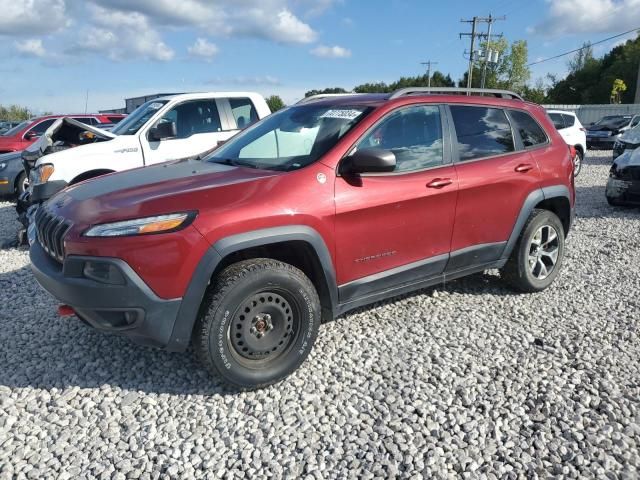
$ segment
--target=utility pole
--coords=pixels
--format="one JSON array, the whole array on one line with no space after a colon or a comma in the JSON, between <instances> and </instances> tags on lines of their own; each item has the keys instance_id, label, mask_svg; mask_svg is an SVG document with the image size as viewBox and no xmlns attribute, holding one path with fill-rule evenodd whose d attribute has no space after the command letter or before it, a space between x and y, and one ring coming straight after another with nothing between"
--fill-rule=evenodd
<instances>
[{"instance_id":1,"label":"utility pole","mask_svg":"<svg viewBox=\"0 0 640 480\"><path fill-rule=\"evenodd\" d=\"M459 36L461 38L464 36L470 36L471 40L470 49L470 54L468 71L467 84L467 88L471 88L471 84L473 68L474 51L476 34L476 27L478 18L474 16L472 20L461 20L461 22L466 23L472 23L472 33L460 33Z\"/></svg>"},{"instance_id":2,"label":"utility pole","mask_svg":"<svg viewBox=\"0 0 640 480\"><path fill-rule=\"evenodd\" d=\"M491 26L495 21L507 19L504 16L499 18L493 17L491 15L488 17L479 17L475 16L470 20L461 20L462 23L472 23L472 31L469 33L465 32L463 33L459 33L459 37L469 36L471 40L469 55L469 62L467 84L467 88L471 88L472 84L473 67L475 52L475 42L476 38L484 39L489 40L491 35ZM489 23L489 28L487 33L476 33L477 23ZM485 56L485 66L483 70L482 83L484 88L484 80L486 68L486 53ZM498 37L502 37L501 33Z\"/></svg>"},{"instance_id":3,"label":"utility pole","mask_svg":"<svg viewBox=\"0 0 640 480\"><path fill-rule=\"evenodd\" d=\"M431 67L432 65L436 65L439 62L432 62L430 59L429 61L423 62L421 62L421 65L425 65L427 66L428 86L429 88L431 85Z\"/></svg>"},{"instance_id":4,"label":"utility pole","mask_svg":"<svg viewBox=\"0 0 640 480\"><path fill-rule=\"evenodd\" d=\"M638 104L639 102L640 104L640 65L639 63L638 72L638 78L637 78L635 94L634 103Z\"/></svg>"},{"instance_id":5,"label":"utility pole","mask_svg":"<svg viewBox=\"0 0 640 480\"><path fill-rule=\"evenodd\" d=\"M506 20L506 16L498 17L499 18L494 17L490 14L487 19L480 19L480 21L485 21L488 25L487 33L486 42L487 47L484 56L485 56L482 73L481 84L481 88L485 88L485 84L486 76L487 66L489 62L489 48L491 37L492 24L500 20Z\"/></svg>"}]
</instances>

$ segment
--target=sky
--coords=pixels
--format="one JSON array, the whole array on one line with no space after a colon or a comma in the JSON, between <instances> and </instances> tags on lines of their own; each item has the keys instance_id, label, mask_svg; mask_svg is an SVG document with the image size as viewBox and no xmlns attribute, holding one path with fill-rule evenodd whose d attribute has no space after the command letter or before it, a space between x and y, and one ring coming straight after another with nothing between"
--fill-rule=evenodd
<instances>
[{"instance_id":1,"label":"sky","mask_svg":"<svg viewBox=\"0 0 640 480\"><path fill-rule=\"evenodd\" d=\"M124 98L160 92L215 91L257 91L265 95L277 94L290 104L312 89L337 86L348 89L365 82L389 81L424 73L423 61L438 62L433 68L460 79L468 65L463 52L470 47L468 37L459 38L459 32L470 32L470 25L459 21L477 16L506 16L506 20L495 23L493 33L503 33L508 41L527 40L530 63L640 26L640 0L449 0L442 2L427 0L0 0L0 105L17 104L29 107L33 112L78 113L104 109L124 107ZM549 74L565 75L568 57L532 66L532 82ZM629 35L594 47L597 56L634 35Z\"/></svg>"}]
</instances>

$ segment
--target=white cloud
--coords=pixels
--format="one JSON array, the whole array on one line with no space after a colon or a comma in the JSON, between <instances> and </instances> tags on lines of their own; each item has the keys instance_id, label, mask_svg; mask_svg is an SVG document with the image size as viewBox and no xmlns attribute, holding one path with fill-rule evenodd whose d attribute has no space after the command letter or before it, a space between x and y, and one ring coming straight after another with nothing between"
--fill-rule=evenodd
<instances>
[{"instance_id":1,"label":"white cloud","mask_svg":"<svg viewBox=\"0 0 640 480\"><path fill-rule=\"evenodd\" d=\"M65 0L0 0L0 35L35 35L51 33L64 29L70 23L66 13L66 7Z\"/></svg>"},{"instance_id":2,"label":"white cloud","mask_svg":"<svg viewBox=\"0 0 640 480\"><path fill-rule=\"evenodd\" d=\"M188 52L190 56L207 60L210 60L218 54L219 48L214 44L210 42L204 38L198 38L194 44L188 47Z\"/></svg>"},{"instance_id":3,"label":"white cloud","mask_svg":"<svg viewBox=\"0 0 640 480\"><path fill-rule=\"evenodd\" d=\"M316 40L317 34L309 25L298 18L289 7L292 0L244 0L240 3L236 0L182 0L178 2L171 0L109 0L90 0L96 5L104 9L111 8L117 11L144 15L151 23L179 27L196 27L210 35L216 35L236 37L252 37L284 43L310 43ZM323 5L328 6L327 0L322 0Z\"/></svg>"},{"instance_id":4,"label":"white cloud","mask_svg":"<svg viewBox=\"0 0 640 480\"><path fill-rule=\"evenodd\" d=\"M640 0L547 0L549 7L549 12L545 20L529 30L530 32L555 37L565 34L598 33L618 32L634 28L640 25Z\"/></svg>"},{"instance_id":5,"label":"white cloud","mask_svg":"<svg viewBox=\"0 0 640 480\"><path fill-rule=\"evenodd\" d=\"M351 56L351 51L343 47L339 46L330 46L320 45L309 52L313 55L324 58L347 58Z\"/></svg>"},{"instance_id":6,"label":"white cloud","mask_svg":"<svg viewBox=\"0 0 640 480\"><path fill-rule=\"evenodd\" d=\"M29 39L19 42L14 42L15 47L18 52L22 54L27 56L38 57L40 58L45 56L46 52L41 39Z\"/></svg>"},{"instance_id":7,"label":"white cloud","mask_svg":"<svg viewBox=\"0 0 640 480\"><path fill-rule=\"evenodd\" d=\"M121 61L141 58L159 61L168 61L174 58L175 52L165 44L158 33L150 24L147 18L139 13L127 13L105 9L101 7L92 7L94 26L85 28L81 33L79 41L71 51L81 51L98 52L106 54L109 59L116 61Z\"/></svg>"}]
</instances>

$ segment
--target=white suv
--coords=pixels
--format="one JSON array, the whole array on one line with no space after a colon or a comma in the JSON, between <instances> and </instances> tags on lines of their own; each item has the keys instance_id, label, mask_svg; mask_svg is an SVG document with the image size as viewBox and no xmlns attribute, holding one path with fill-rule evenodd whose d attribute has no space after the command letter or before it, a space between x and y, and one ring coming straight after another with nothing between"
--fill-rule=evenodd
<instances>
[{"instance_id":1,"label":"white suv","mask_svg":"<svg viewBox=\"0 0 640 480\"><path fill-rule=\"evenodd\" d=\"M586 136L586 130L577 117L575 113L567 111L555 110L548 110L548 113L556 128L567 144L574 147L576 151L574 159L574 176L577 176L580 172L585 153L587 149Z\"/></svg>"}]
</instances>

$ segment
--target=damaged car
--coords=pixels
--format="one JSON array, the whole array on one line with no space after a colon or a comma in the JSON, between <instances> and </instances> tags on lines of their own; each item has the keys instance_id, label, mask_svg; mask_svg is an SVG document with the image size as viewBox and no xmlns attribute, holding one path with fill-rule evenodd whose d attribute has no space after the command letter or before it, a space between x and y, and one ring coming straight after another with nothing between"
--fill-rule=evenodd
<instances>
[{"instance_id":1,"label":"damaged car","mask_svg":"<svg viewBox=\"0 0 640 480\"><path fill-rule=\"evenodd\" d=\"M640 148L633 150L627 150L615 159L611 168L608 181L606 187L606 198L609 204L615 206L640 206Z\"/></svg>"},{"instance_id":2,"label":"damaged car","mask_svg":"<svg viewBox=\"0 0 640 480\"><path fill-rule=\"evenodd\" d=\"M609 115L602 118L593 124L587 127L586 138L588 149L596 148L605 149L612 149L615 143L623 133L634 127L640 123L640 115Z\"/></svg>"},{"instance_id":3,"label":"damaged car","mask_svg":"<svg viewBox=\"0 0 640 480\"><path fill-rule=\"evenodd\" d=\"M614 144L613 151L613 158L614 160L621 155L627 151L632 151L640 147L640 126L636 126L626 132L618 138Z\"/></svg>"}]
</instances>

